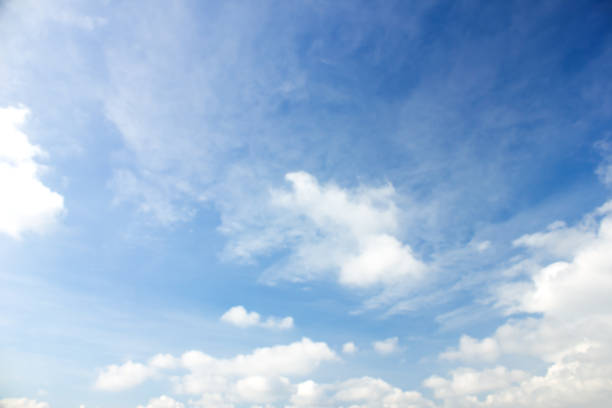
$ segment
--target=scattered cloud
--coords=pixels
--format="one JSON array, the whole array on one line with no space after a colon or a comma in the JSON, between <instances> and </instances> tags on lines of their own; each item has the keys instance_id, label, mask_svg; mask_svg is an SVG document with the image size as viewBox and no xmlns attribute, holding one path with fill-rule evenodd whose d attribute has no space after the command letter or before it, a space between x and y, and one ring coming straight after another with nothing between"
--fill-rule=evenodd
<instances>
[{"instance_id":1,"label":"scattered cloud","mask_svg":"<svg viewBox=\"0 0 612 408\"><path fill-rule=\"evenodd\" d=\"M306 337L300 341L289 344L255 349L251 354L238 355L230 359L218 359L199 351L189 351L177 358L167 355L155 355L147 364L135 363L130 361L120 366L112 365L102 371L96 383L97 388L109 391L118 391L134 387L155 376L164 376L166 369L174 369L188 372L181 376L173 376L174 387L177 393L202 396L202 403L212 405L215 399L222 401L246 401L265 403L288 397L292 388L289 378L306 375L314 371L321 363L338 360L337 354L322 342L314 342Z\"/></svg>"},{"instance_id":2,"label":"scattered cloud","mask_svg":"<svg viewBox=\"0 0 612 408\"><path fill-rule=\"evenodd\" d=\"M165 395L161 396L156 398L151 399L146 406L140 405L139 404L138 408L184 408L184 404L175 400L172 398Z\"/></svg>"},{"instance_id":3,"label":"scattered cloud","mask_svg":"<svg viewBox=\"0 0 612 408\"><path fill-rule=\"evenodd\" d=\"M294 322L292 317L286 317L282 318L270 317L262 319L259 313L253 311L248 312L243 306L239 305L231 308L221 316L221 321L243 328L252 327L259 327L275 329L290 329L294 327Z\"/></svg>"},{"instance_id":4,"label":"scattered cloud","mask_svg":"<svg viewBox=\"0 0 612 408\"><path fill-rule=\"evenodd\" d=\"M342 345L342 352L345 354L355 354L358 350L357 346L352 342L348 342Z\"/></svg>"},{"instance_id":5,"label":"scattered cloud","mask_svg":"<svg viewBox=\"0 0 612 408\"><path fill-rule=\"evenodd\" d=\"M432 408L436 405L423 397L418 391L403 391L380 379L368 377L350 379L334 384L319 384L311 380L298 384L294 393L291 398L291 403L290 407L301 408L311 407L330 408L345 406L368 408L403 407L422 408L428 407Z\"/></svg>"},{"instance_id":6,"label":"scattered cloud","mask_svg":"<svg viewBox=\"0 0 612 408\"><path fill-rule=\"evenodd\" d=\"M441 359L451 360L472 361L482 361L493 362L499 357L500 351L496 340L491 338L486 338L480 341L467 335L461 336L458 349L450 349L440 354Z\"/></svg>"},{"instance_id":7,"label":"scattered cloud","mask_svg":"<svg viewBox=\"0 0 612 408\"><path fill-rule=\"evenodd\" d=\"M294 281L304 281L332 276L342 285L349 288L360 289L375 287L411 286L423 276L427 269L426 265L416 256L408 245L402 243L398 237L399 211L394 202L395 189L389 184L381 187L362 186L352 189L342 188L332 183L320 184L316 178L305 172L293 172L284 176L291 186L289 190L275 189L270 192L268 212L258 225L244 229L244 225L223 225L220 229L232 239L226 251L235 257L248 258L282 248L290 248L290 253L286 259L268 270L264 279L271 280L286 279ZM273 234L274 240L266 239Z\"/></svg>"},{"instance_id":8,"label":"scattered cloud","mask_svg":"<svg viewBox=\"0 0 612 408\"><path fill-rule=\"evenodd\" d=\"M609 357L612 353L612 301L609 295L612 290L612 203L608 202L583 218L576 226L570 227L563 223L555 223L542 232L526 235L515 241L515 245L527 248L528 258L517 259L517 263L528 261L541 267L528 269L528 275L510 276L516 280L500 285L496 290L497 305L511 317L490 336L480 340L465 335L461 337L458 348L448 350L439 357L450 360L491 362L509 356L523 356L549 364L546 373L540 376L501 367L476 371L470 368L462 368L451 372L451 379L432 376L424 384L434 390L437 397L455 401L455 405L461 406L458 401L471 406L504 407L556 406L561 407L585 406L604 407L612 396L612 361ZM492 390L479 401L473 395Z\"/></svg>"},{"instance_id":9,"label":"scattered cloud","mask_svg":"<svg viewBox=\"0 0 612 408\"><path fill-rule=\"evenodd\" d=\"M491 369L486 369L479 371L469 368L460 368L451 371L451 379L447 379L437 376L430 377L424 381L424 385L434 391L436 397L442 399L466 395L476 395L488 391L503 389L527 379L529 376L526 372L519 370L509 370L501 365Z\"/></svg>"},{"instance_id":10,"label":"scattered cloud","mask_svg":"<svg viewBox=\"0 0 612 408\"><path fill-rule=\"evenodd\" d=\"M98 389L108 391L120 391L126 389L128 389L140 384L154 375L156 371L155 368L142 364L129 361L121 365L111 365L105 368L99 375L94 386Z\"/></svg>"},{"instance_id":11,"label":"scattered cloud","mask_svg":"<svg viewBox=\"0 0 612 408\"><path fill-rule=\"evenodd\" d=\"M58 217L64 210L64 198L59 194L51 190L43 184L39 177L45 167L34 159L47 156L39 146L30 143L28 136L24 133L20 129L29 113L28 109L23 107L0 108L0 189L2 197L0 201L0 231L18 240L25 231L42 232L56 221Z\"/></svg>"},{"instance_id":12,"label":"scattered cloud","mask_svg":"<svg viewBox=\"0 0 612 408\"><path fill-rule=\"evenodd\" d=\"M38 401L25 398L7 398L5 399L0 399L0 408L50 408L48 403L44 402L38 402Z\"/></svg>"},{"instance_id":13,"label":"scattered cloud","mask_svg":"<svg viewBox=\"0 0 612 408\"><path fill-rule=\"evenodd\" d=\"M387 339L373 342L373 347L376 352L382 355L388 355L399 351L400 350L398 342L398 337L392 337Z\"/></svg>"}]
</instances>

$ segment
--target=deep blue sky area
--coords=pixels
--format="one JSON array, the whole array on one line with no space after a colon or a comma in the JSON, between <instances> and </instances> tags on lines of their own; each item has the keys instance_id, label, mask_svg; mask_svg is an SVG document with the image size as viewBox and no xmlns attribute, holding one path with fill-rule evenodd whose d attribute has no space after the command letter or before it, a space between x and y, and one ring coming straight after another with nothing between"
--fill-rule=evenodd
<instances>
[{"instance_id":1,"label":"deep blue sky area","mask_svg":"<svg viewBox=\"0 0 612 408\"><path fill-rule=\"evenodd\" d=\"M612 7L609 1L225 1L6 1L0 2L0 354L0 408L409 408L607 407L612 397L612 200Z\"/></svg>"}]
</instances>

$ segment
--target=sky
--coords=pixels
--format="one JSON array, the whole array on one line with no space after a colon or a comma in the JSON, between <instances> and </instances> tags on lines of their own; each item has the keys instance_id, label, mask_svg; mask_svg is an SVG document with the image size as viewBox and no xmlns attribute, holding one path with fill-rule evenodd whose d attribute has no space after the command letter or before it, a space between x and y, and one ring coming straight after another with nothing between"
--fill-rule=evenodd
<instances>
[{"instance_id":1,"label":"sky","mask_svg":"<svg viewBox=\"0 0 612 408\"><path fill-rule=\"evenodd\" d=\"M3 0L0 9L0 408L425 408L608 407L612 392L612 9L608 1L322 1L149 1Z\"/></svg>"}]
</instances>

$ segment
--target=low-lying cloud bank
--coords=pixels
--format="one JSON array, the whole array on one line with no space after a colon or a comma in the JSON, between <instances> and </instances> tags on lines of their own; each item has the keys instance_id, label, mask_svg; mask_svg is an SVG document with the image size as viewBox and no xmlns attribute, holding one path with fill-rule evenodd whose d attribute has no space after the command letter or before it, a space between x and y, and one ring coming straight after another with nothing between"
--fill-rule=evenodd
<instances>
[{"instance_id":1,"label":"low-lying cloud bank","mask_svg":"<svg viewBox=\"0 0 612 408\"><path fill-rule=\"evenodd\" d=\"M339 360L338 354L323 342L314 342L307 338L290 344L256 349L252 353L221 360L199 351L188 351L181 356L157 355L146 363L129 362L109 366L100 373L95 386L101 390L118 391L136 386L152 378L174 378L174 390L178 396L187 396L189 406L234 407L257 405L271 407L358 407L362 408L417 407L526 407L540 406L564 408L583 406L605 408L612 399L612 284L612 200L586 216L575 227L556 222L545 231L523 236L514 241L515 246L525 248L525 255L502 273L506 281L493 288L494 298L493 306L501 309L509 318L489 336L479 339L463 334L458 345L440 353L440 359L460 363L445 375L433 375L423 380L423 388L432 391L429 399L418 391L403 390L377 378L367 377L351 378L333 383L320 383L310 378L322 364ZM178 402L167 396L149 402L150 407L183 407L184 402ZM375 345L379 352L400 352L395 337ZM513 367L514 357L520 357L524 367ZM532 369L525 368L525 361L533 361ZM548 365L544 372L538 371L542 364ZM353 347L349 346L343 351L350 354Z\"/></svg>"}]
</instances>

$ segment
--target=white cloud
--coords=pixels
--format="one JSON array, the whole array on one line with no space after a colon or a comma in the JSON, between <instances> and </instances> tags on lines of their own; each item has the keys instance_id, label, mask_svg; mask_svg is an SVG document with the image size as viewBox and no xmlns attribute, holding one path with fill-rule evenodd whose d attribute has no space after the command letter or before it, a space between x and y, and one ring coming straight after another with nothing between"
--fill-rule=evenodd
<instances>
[{"instance_id":1,"label":"white cloud","mask_svg":"<svg viewBox=\"0 0 612 408\"><path fill-rule=\"evenodd\" d=\"M376 352L382 355L386 355L394 353L399 351L398 337L393 337L383 340L374 342L373 347Z\"/></svg>"},{"instance_id":2,"label":"white cloud","mask_svg":"<svg viewBox=\"0 0 612 408\"><path fill-rule=\"evenodd\" d=\"M479 340L462 335L459 347L441 354L441 358L469 361L490 361L507 356L525 356L549 364L545 375L535 375L497 367L493 370L476 371L467 368L451 371L451 380L436 376L427 380L425 385L434 389L438 397L444 399L447 406L509 407L555 406L561 408L580 406L607 407L612 396L612 304L612 216L612 202L608 202L571 228L560 222L553 224L545 231L520 237L514 244L528 248L529 258L518 259L517 263L541 264L536 268L528 268L526 278L503 284L496 290L497 304L512 316L489 337ZM471 394L485 393L480 400Z\"/></svg>"},{"instance_id":3,"label":"white cloud","mask_svg":"<svg viewBox=\"0 0 612 408\"><path fill-rule=\"evenodd\" d=\"M291 399L291 407L328 408L344 406L364 408L408 408L435 407L433 403L424 398L420 393L413 391L404 391L387 383L383 380L369 377L349 379L340 383L330 384L318 384L311 380L299 383Z\"/></svg>"},{"instance_id":4,"label":"white cloud","mask_svg":"<svg viewBox=\"0 0 612 408\"><path fill-rule=\"evenodd\" d=\"M184 404L173 399L173 398L163 395L159 397L151 399L146 406L139 405L138 408L184 408Z\"/></svg>"},{"instance_id":5,"label":"white cloud","mask_svg":"<svg viewBox=\"0 0 612 408\"><path fill-rule=\"evenodd\" d=\"M337 354L324 343L304 338L300 341L289 344L255 349L251 354L239 355L229 359L218 359L196 350L185 352L180 358L159 354L150 359L148 364L135 363L130 361L120 366L112 364L101 372L96 383L96 388L111 391L118 391L136 386L153 377L162 376L168 369L186 371L183 376L172 376L176 392L202 396L201 403L206 406L224 406L235 402L268 403L281 399L288 399L295 388L290 381L290 377L307 375L317 369L321 363L338 359Z\"/></svg>"},{"instance_id":6,"label":"white cloud","mask_svg":"<svg viewBox=\"0 0 612 408\"><path fill-rule=\"evenodd\" d=\"M38 146L31 144L26 134L22 132L20 128L29 112L27 108L21 107L0 108L0 190L2 197L0 201L0 231L14 238L20 238L22 233L28 231L41 232L54 223L64 209L64 201L61 195L52 191L40 181L39 176L44 167L34 159L45 156L45 152Z\"/></svg>"},{"instance_id":7,"label":"white cloud","mask_svg":"<svg viewBox=\"0 0 612 408\"><path fill-rule=\"evenodd\" d=\"M357 352L358 350L357 346L353 343L355 342L348 342L342 345L342 352L346 354L353 354Z\"/></svg>"},{"instance_id":8,"label":"white cloud","mask_svg":"<svg viewBox=\"0 0 612 408\"><path fill-rule=\"evenodd\" d=\"M479 371L469 368L461 368L451 371L451 378L450 380L437 376L430 377L424 381L424 385L429 388L433 389L437 398L445 398L464 395L475 395L487 391L497 390L506 388L513 384L524 380L530 376L526 372L519 370L508 370L506 367L498 366L494 368Z\"/></svg>"},{"instance_id":9,"label":"white cloud","mask_svg":"<svg viewBox=\"0 0 612 408\"><path fill-rule=\"evenodd\" d=\"M38 402L38 401L25 398L7 398L5 399L0 399L0 408L50 408L48 403L44 402Z\"/></svg>"},{"instance_id":10,"label":"white cloud","mask_svg":"<svg viewBox=\"0 0 612 408\"><path fill-rule=\"evenodd\" d=\"M480 341L464 334L460 339L459 349L450 349L440 354L440 358L448 360L477 361L494 361L500 356L499 347L496 340L491 338L486 338Z\"/></svg>"},{"instance_id":11,"label":"white cloud","mask_svg":"<svg viewBox=\"0 0 612 408\"><path fill-rule=\"evenodd\" d=\"M248 312L243 306L239 305L231 308L220 317L222 321L242 328L251 327L260 327L276 329L291 329L295 325L292 317L277 318L275 317L269 317L264 320L261 317L256 311Z\"/></svg>"},{"instance_id":12,"label":"white cloud","mask_svg":"<svg viewBox=\"0 0 612 408\"><path fill-rule=\"evenodd\" d=\"M143 364L129 361L121 365L111 365L105 368L99 375L96 381L95 386L97 389L109 391L118 391L131 388L140 384L154 375L156 369Z\"/></svg>"},{"instance_id":13,"label":"white cloud","mask_svg":"<svg viewBox=\"0 0 612 408\"><path fill-rule=\"evenodd\" d=\"M422 277L427 268L416 256L408 245L403 244L397 236L399 225L399 212L394 202L395 191L391 185L380 187L360 187L352 189L343 189L331 183L321 184L310 174L303 172L293 172L284 176L291 185L289 190L272 190L268 211L257 225L246 226L226 222L220 229L233 239L227 249L229 254L247 259L280 248L290 248L290 255L285 260L268 270L265 279L271 280L280 279L302 281L333 276L342 285L353 288L390 287L402 287L412 285Z\"/></svg>"}]
</instances>

